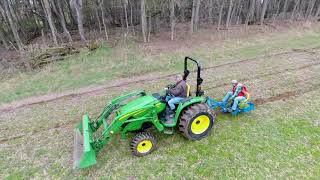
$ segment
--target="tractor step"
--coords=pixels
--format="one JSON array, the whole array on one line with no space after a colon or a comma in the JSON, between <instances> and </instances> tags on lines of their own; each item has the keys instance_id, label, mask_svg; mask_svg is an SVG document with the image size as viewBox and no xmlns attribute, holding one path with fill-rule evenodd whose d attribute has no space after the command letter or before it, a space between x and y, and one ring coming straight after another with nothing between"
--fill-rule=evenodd
<instances>
[{"instance_id":1,"label":"tractor step","mask_svg":"<svg viewBox=\"0 0 320 180\"><path fill-rule=\"evenodd\" d=\"M169 125L173 124L174 114L170 114L172 115L166 115L165 120L165 122L164 123Z\"/></svg>"},{"instance_id":2,"label":"tractor step","mask_svg":"<svg viewBox=\"0 0 320 180\"><path fill-rule=\"evenodd\" d=\"M171 135L175 132L174 131L173 127L167 127L169 128L165 128L164 133L165 134Z\"/></svg>"}]
</instances>

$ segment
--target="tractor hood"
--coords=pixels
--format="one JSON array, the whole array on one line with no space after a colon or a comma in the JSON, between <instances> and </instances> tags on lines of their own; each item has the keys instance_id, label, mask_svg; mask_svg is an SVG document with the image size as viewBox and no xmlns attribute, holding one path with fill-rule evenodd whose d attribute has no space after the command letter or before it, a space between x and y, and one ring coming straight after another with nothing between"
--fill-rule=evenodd
<instances>
[{"instance_id":1,"label":"tractor hood","mask_svg":"<svg viewBox=\"0 0 320 180\"><path fill-rule=\"evenodd\" d=\"M156 105L157 111L157 112L161 112L165 107L165 104L160 102L159 100L154 97L150 95L146 95L133 100L129 102L125 105L119 109L118 113L123 115L146 107L147 106L152 105Z\"/></svg>"}]
</instances>

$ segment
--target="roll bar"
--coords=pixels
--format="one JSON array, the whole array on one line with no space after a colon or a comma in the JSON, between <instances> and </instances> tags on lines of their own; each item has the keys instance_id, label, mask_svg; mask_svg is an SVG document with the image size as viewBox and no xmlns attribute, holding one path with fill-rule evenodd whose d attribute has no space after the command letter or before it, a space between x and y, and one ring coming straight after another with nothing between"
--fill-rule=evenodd
<instances>
[{"instance_id":1,"label":"roll bar","mask_svg":"<svg viewBox=\"0 0 320 180\"><path fill-rule=\"evenodd\" d=\"M183 79L186 80L187 80L187 78L190 73L190 71L188 69L188 61L192 61L192 62L196 63L197 67L197 83L196 96L200 96L204 95L204 91L201 90L201 85L203 81L203 79L201 77L201 67L200 63L196 60L192 58L188 57L185 57L184 64L184 74Z\"/></svg>"}]
</instances>

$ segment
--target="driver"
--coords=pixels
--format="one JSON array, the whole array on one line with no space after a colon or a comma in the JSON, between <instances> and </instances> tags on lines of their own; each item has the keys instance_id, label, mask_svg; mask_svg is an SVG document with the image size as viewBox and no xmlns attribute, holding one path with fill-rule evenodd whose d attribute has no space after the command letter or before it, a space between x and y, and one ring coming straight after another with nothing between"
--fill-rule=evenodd
<instances>
[{"instance_id":1,"label":"driver","mask_svg":"<svg viewBox=\"0 0 320 180\"><path fill-rule=\"evenodd\" d=\"M173 114L175 109L175 104L177 104L183 100L183 99L187 97L187 86L185 80L183 80L183 76L181 75L177 75L176 78L176 83L174 88L168 89L166 99L166 103L167 101L170 108L170 111L166 115Z\"/></svg>"}]
</instances>

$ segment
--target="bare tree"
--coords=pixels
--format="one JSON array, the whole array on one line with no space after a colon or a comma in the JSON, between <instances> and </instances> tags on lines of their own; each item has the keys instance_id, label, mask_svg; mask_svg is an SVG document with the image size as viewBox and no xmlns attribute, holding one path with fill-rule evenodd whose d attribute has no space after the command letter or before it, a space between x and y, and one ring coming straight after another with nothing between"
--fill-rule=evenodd
<instances>
[{"instance_id":1,"label":"bare tree","mask_svg":"<svg viewBox=\"0 0 320 180\"><path fill-rule=\"evenodd\" d=\"M306 14L306 18L310 18L312 15L313 10L316 3L316 0L310 0L308 6Z\"/></svg>"},{"instance_id":2,"label":"bare tree","mask_svg":"<svg viewBox=\"0 0 320 180\"><path fill-rule=\"evenodd\" d=\"M246 17L245 25L248 25L250 20L252 20L253 15L254 17L255 7L255 0L251 0L250 3L250 7Z\"/></svg>"},{"instance_id":3,"label":"bare tree","mask_svg":"<svg viewBox=\"0 0 320 180\"><path fill-rule=\"evenodd\" d=\"M9 47L7 43L1 30L0 31L0 39L2 42L4 46L8 51L9 49Z\"/></svg>"},{"instance_id":4,"label":"bare tree","mask_svg":"<svg viewBox=\"0 0 320 180\"><path fill-rule=\"evenodd\" d=\"M195 31L199 30L198 29L199 23L199 12L200 8L201 0L197 0L196 8L195 11L196 9L195 15L195 19L194 17L195 23L194 22L195 27Z\"/></svg>"},{"instance_id":5,"label":"bare tree","mask_svg":"<svg viewBox=\"0 0 320 180\"><path fill-rule=\"evenodd\" d=\"M291 15L290 20L292 21L294 19L296 11L297 11L298 7L299 3L300 5L300 0L295 0L294 3L295 3L294 8Z\"/></svg>"},{"instance_id":6,"label":"bare tree","mask_svg":"<svg viewBox=\"0 0 320 180\"><path fill-rule=\"evenodd\" d=\"M130 21L133 33L134 36L135 34L135 30L133 22L133 3L134 2L130 1Z\"/></svg>"},{"instance_id":7,"label":"bare tree","mask_svg":"<svg viewBox=\"0 0 320 180\"><path fill-rule=\"evenodd\" d=\"M170 3L170 14L171 30L171 40L174 40L175 26L175 0L171 0Z\"/></svg>"},{"instance_id":8,"label":"bare tree","mask_svg":"<svg viewBox=\"0 0 320 180\"><path fill-rule=\"evenodd\" d=\"M193 33L195 31L197 31L199 20L199 12L201 0L193 0L192 11L192 15L190 25L190 32Z\"/></svg>"},{"instance_id":9,"label":"bare tree","mask_svg":"<svg viewBox=\"0 0 320 180\"><path fill-rule=\"evenodd\" d=\"M45 37L48 37L46 33L49 33L51 38L46 41L52 41L57 45L60 40L58 34L63 31L63 41L73 42L70 33L70 29L77 29L82 41L86 41L85 27L89 27L88 31L98 29L101 33L104 29L105 37L108 39L107 27L127 27L125 33L132 32L135 36L135 29L136 25L140 25L144 43L149 41L151 33L156 33L161 28L168 28L171 32L170 40L175 40L177 33L177 24L180 22L184 23L189 21L187 27L190 32L195 32L202 22L212 24L217 21L217 29L219 30L223 25L227 30L234 24L239 24L243 23L247 25L253 23L263 24L264 21L275 22L276 18L283 20L287 18L293 20L297 18L301 20L305 20L319 16L320 12L319 6L320 0L207 0L203 1L199 0L174 0L160 1L154 0L150 1L142 0L53 0L0 0L0 16L5 17L0 19L0 26L5 42L13 44L17 42L16 46L20 45L24 42L29 43L35 37L40 35L42 30ZM3 10L5 1L7 9ZM1 42L1 46L6 45Z\"/></svg>"},{"instance_id":10,"label":"bare tree","mask_svg":"<svg viewBox=\"0 0 320 180\"><path fill-rule=\"evenodd\" d=\"M217 30L220 30L222 19L222 17L224 5L225 0L221 0L219 13L218 24Z\"/></svg>"},{"instance_id":11,"label":"bare tree","mask_svg":"<svg viewBox=\"0 0 320 180\"><path fill-rule=\"evenodd\" d=\"M320 3L318 3L318 7L315 14L315 18L318 18L320 14Z\"/></svg>"},{"instance_id":12,"label":"bare tree","mask_svg":"<svg viewBox=\"0 0 320 180\"><path fill-rule=\"evenodd\" d=\"M82 0L70 0L70 5L75 9L77 17L77 21L79 33L80 37L82 41L86 41L86 39L84 35L83 20L83 14L82 12L83 8L83 4Z\"/></svg>"},{"instance_id":13,"label":"bare tree","mask_svg":"<svg viewBox=\"0 0 320 180\"><path fill-rule=\"evenodd\" d=\"M209 0L208 14L209 18L209 24L212 24L213 22L213 0Z\"/></svg>"},{"instance_id":14,"label":"bare tree","mask_svg":"<svg viewBox=\"0 0 320 180\"><path fill-rule=\"evenodd\" d=\"M107 33L107 28L105 20L105 12L103 6L103 4L104 0L99 0L100 12L101 10L102 17L102 21L104 28L105 35L107 40L109 39L108 32Z\"/></svg>"},{"instance_id":15,"label":"bare tree","mask_svg":"<svg viewBox=\"0 0 320 180\"><path fill-rule=\"evenodd\" d=\"M260 25L263 25L264 19L268 5L269 0L263 0L262 9L260 19Z\"/></svg>"},{"instance_id":16,"label":"bare tree","mask_svg":"<svg viewBox=\"0 0 320 180\"><path fill-rule=\"evenodd\" d=\"M58 15L60 23L62 27L65 37L67 37L69 42L72 42L72 39L68 29L67 28L67 27L63 11L62 9L60 0L56 0L57 4L57 7L54 2L52 2L53 8L56 14Z\"/></svg>"},{"instance_id":17,"label":"bare tree","mask_svg":"<svg viewBox=\"0 0 320 180\"><path fill-rule=\"evenodd\" d=\"M17 45L20 52L23 52L24 51L22 42L20 38L17 30L16 25L13 20L11 16L10 10L9 9L9 5L7 0L4 0L3 2L5 13L8 19L10 26L11 29L15 39Z\"/></svg>"},{"instance_id":18,"label":"bare tree","mask_svg":"<svg viewBox=\"0 0 320 180\"><path fill-rule=\"evenodd\" d=\"M144 42L147 42L146 34L147 30L147 21L146 17L145 4L145 0L141 0L141 24L143 39Z\"/></svg>"},{"instance_id":19,"label":"bare tree","mask_svg":"<svg viewBox=\"0 0 320 180\"><path fill-rule=\"evenodd\" d=\"M283 7L283 9L282 13L283 19L286 19L287 17L286 18L288 6L288 0L285 0Z\"/></svg>"},{"instance_id":20,"label":"bare tree","mask_svg":"<svg viewBox=\"0 0 320 180\"><path fill-rule=\"evenodd\" d=\"M127 33L129 30L128 15L127 11L128 1L129 0L124 0L124 9L125 17L126 27Z\"/></svg>"},{"instance_id":21,"label":"bare tree","mask_svg":"<svg viewBox=\"0 0 320 180\"><path fill-rule=\"evenodd\" d=\"M227 17L226 22L226 29L229 29L230 21L231 17L231 13L233 4L233 0L229 0L229 5Z\"/></svg>"},{"instance_id":22,"label":"bare tree","mask_svg":"<svg viewBox=\"0 0 320 180\"><path fill-rule=\"evenodd\" d=\"M43 0L44 7L46 14L49 25L51 30L52 36L55 46L58 46L58 43L56 35L56 29L52 18L52 14L50 5L48 0Z\"/></svg>"},{"instance_id":23,"label":"bare tree","mask_svg":"<svg viewBox=\"0 0 320 180\"><path fill-rule=\"evenodd\" d=\"M97 3L100 3L95 0L93 2L93 10L98 23L99 31L100 33L102 30L102 29L99 13L99 8L97 7Z\"/></svg>"}]
</instances>

